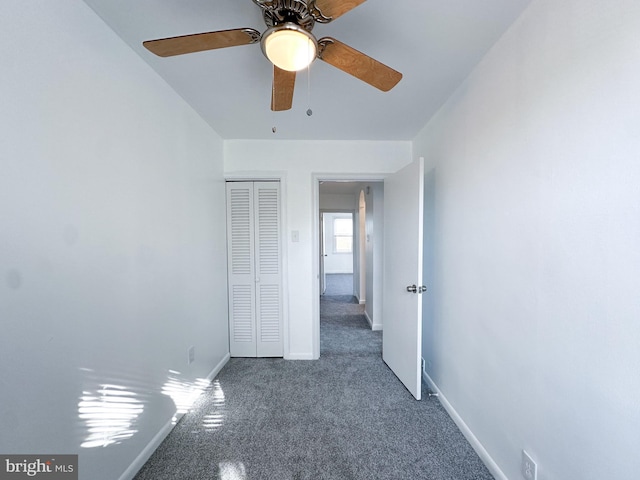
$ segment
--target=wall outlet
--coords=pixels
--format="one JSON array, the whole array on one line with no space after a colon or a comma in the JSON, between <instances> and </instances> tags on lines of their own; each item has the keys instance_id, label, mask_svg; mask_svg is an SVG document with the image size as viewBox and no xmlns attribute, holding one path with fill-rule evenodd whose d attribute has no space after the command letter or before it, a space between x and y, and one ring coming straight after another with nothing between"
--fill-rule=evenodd
<instances>
[{"instance_id":1,"label":"wall outlet","mask_svg":"<svg viewBox=\"0 0 640 480\"><path fill-rule=\"evenodd\" d=\"M195 360L195 348L194 346L190 346L188 349L188 363L189 365L193 363Z\"/></svg>"},{"instance_id":2,"label":"wall outlet","mask_svg":"<svg viewBox=\"0 0 640 480\"><path fill-rule=\"evenodd\" d=\"M537 464L524 449L522 452L522 466L521 464L523 478L527 480L537 480Z\"/></svg>"}]
</instances>

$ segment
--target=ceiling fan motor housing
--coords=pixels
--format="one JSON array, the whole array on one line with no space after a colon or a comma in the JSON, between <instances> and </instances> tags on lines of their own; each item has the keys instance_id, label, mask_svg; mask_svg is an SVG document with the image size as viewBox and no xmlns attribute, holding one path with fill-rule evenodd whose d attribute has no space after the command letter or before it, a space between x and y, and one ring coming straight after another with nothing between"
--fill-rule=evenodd
<instances>
[{"instance_id":1,"label":"ceiling fan motor housing","mask_svg":"<svg viewBox=\"0 0 640 480\"><path fill-rule=\"evenodd\" d=\"M267 27L272 27L288 23L293 23L301 27L305 30L310 32L313 28L316 21L305 1L299 0L274 0L266 3L258 3L263 9L263 17Z\"/></svg>"}]
</instances>

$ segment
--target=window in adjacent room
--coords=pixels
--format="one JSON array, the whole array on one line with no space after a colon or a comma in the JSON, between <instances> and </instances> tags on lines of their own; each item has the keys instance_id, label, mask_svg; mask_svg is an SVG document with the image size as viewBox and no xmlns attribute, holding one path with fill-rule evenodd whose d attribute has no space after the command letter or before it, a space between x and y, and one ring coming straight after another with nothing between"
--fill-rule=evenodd
<instances>
[{"instance_id":1,"label":"window in adjacent room","mask_svg":"<svg viewBox=\"0 0 640 480\"><path fill-rule=\"evenodd\" d=\"M353 221L351 217L347 218L333 218L333 253L352 253L353 237Z\"/></svg>"}]
</instances>

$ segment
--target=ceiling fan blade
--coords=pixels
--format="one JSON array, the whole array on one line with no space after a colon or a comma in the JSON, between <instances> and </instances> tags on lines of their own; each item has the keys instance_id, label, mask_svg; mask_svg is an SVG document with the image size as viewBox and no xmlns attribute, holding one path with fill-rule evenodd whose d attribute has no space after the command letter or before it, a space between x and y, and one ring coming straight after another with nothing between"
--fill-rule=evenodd
<instances>
[{"instance_id":1,"label":"ceiling fan blade","mask_svg":"<svg viewBox=\"0 0 640 480\"><path fill-rule=\"evenodd\" d=\"M159 56L164 57L216 49L250 44L259 42L261 34L256 30L249 28L236 29L187 35L147 41L143 42L143 46L153 53Z\"/></svg>"},{"instance_id":2,"label":"ceiling fan blade","mask_svg":"<svg viewBox=\"0 0 640 480\"><path fill-rule=\"evenodd\" d=\"M324 16L334 20L365 2L367 0L316 0L316 6Z\"/></svg>"},{"instance_id":3,"label":"ceiling fan blade","mask_svg":"<svg viewBox=\"0 0 640 480\"><path fill-rule=\"evenodd\" d=\"M391 90L402 78L402 74L370 57L349 46L330 37L326 37L319 40L320 49L318 58L343 71L385 92Z\"/></svg>"},{"instance_id":4,"label":"ceiling fan blade","mask_svg":"<svg viewBox=\"0 0 640 480\"><path fill-rule=\"evenodd\" d=\"M274 65L274 70L272 91L271 110L274 111L282 111L291 109L292 105L296 75L296 71L292 72L281 69Z\"/></svg>"}]
</instances>

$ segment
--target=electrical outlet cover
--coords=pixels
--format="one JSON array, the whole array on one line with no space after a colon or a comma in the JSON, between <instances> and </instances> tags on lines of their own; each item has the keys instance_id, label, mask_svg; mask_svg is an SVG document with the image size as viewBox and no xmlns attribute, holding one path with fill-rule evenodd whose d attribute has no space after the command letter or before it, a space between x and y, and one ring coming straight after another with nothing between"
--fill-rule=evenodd
<instances>
[{"instance_id":1,"label":"electrical outlet cover","mask_svg":"<svg viewBox=\"0 0 640 480\"><path fill-rule=\"evenodd\" d=\"M522 474L524 479L529 480L537 480L537 464L524 449L522 452Z\"/></svg>"}]
</instances>

